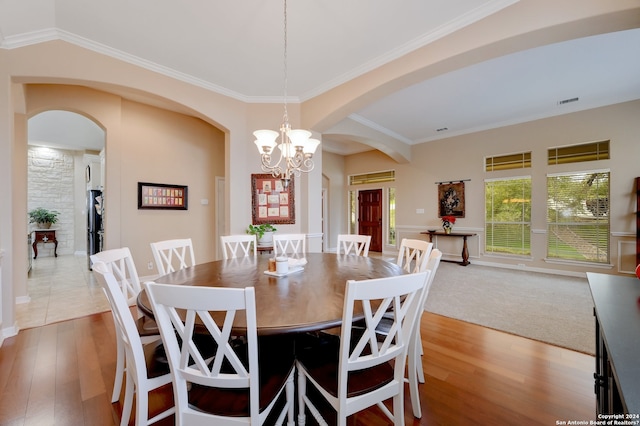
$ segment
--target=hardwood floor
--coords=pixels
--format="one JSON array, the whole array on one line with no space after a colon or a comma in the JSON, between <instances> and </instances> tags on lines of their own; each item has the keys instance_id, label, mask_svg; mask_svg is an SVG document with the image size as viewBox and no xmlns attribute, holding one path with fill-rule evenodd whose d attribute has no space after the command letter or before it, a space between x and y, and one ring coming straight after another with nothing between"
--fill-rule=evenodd
<instances>
[{"instance_id":1,"label":"hardwood floor","mask_svg":"<svg viewBox=\"0 0 640 426\"><path fill-rule=\"evenodd\" d=\"M594 357L425 312L421 325L425 354L422 358L427 382L420 386L423 414L423 419L413 419L407 390L405 424L410 425L510 425L555 425L556 421L595 420L595 398L593 390ZM120 403L110 404L110 396L115 372L115 337L111 313L107 312L21 331L17 336L6 339L0 350L0 425L118 425L121 409ZM385 425L389 423L378 409L374 408L350 417L350 425ZM153 394L149 400L154 413L171 400L171 387ZM157 424L173 425L173 417ZM307 416L307 424L314 424L312 417Z\"/></svg>"}]
</instances>

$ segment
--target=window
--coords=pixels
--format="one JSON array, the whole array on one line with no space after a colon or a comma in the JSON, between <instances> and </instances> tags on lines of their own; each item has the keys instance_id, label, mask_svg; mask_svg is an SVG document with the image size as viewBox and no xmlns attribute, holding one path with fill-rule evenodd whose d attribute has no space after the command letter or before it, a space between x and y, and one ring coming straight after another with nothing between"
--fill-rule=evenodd
<instances>
[{"instance_id":1,"label":"window","mask_svg":"<svg viewBox=\"0 0 640 426\"><path fill-rule=\"evenodd\" d=\"M395 170L389 170L391 171L376 172L357 175L353 175L349 176L349 185L356 185L377 183L390 182L395 180Z\"/></svg>"},{"instance_id":2,"label":"window","mask_svg":"<svg viewBox=\"0 0 640 426\"><path fill-rule=\"evenodd\" d=\"M485 159L485 171L490 172L500 170L531 168L531 152L525 152L521 153L487 157Z\"/></svg>"},{"instance_id":3,"label":"window","mask_svg":"<svg viewBox=\"0 0 640 426\"><path fill-rule=\"evenodd\" d=\"M531 255L531 247L530 233L531 225L531 177L519 177L505 179L485 181L485 225L486 229L485 252L493 254L522 255Z\"/></svg>"},{"instance_id":4,"label":"window","mask_svg":"<svg viewBox=\"0 0 640 426\"><path fill-rule=\"evenodd\" d=\"M390 245L396 246L396 200L395 196L396 192L395 188L388 188L388 236L387 238L389 246Z\"/></svg>"},{"instance_id":5,"label":"window","mask_svg":"<svg viewBox=\"0 0 640 426\"><path fill-rule=\"evenodd\" d=\"M548 164L552 165L581 162L586 161L593 161L609 159L609 140L596 142L562 147L552 148L548 150Z\"/></svg>"},{"instance_id":6,"label":"window","mask_svg":"<svg viewBox=\"0 0 640 426\"><path fill-rule=\"evenodd\" d=\"M551 175L547 177L548 205L547 212L548 238L548 258L603 263L609 263L609 237L610 233L609 214L609 171L593 171Z\"/></svg>"},{"instance_id":7,"label":"window","mask_svg":"<svg viewBox=\"0 0 640 426\"><path fill-rule=\"evenodd\" d=\"M357 191L349 191L349 234L358 234L357 223Z\"/></svg>"}]
</instances>

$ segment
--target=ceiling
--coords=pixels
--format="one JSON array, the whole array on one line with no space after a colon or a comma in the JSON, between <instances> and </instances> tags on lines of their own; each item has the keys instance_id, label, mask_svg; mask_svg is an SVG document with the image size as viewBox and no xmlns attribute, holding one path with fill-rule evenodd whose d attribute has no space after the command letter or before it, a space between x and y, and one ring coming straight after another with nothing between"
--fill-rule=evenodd
<instances>
[{"instance_id":1,"label":"ceiling","mask_svg":"<svg viewBox=\"0 0 640 426\"><path fill-rule=\"evenodd\" d=\"M14 48L54 39L61 39L177 78L246 102L282 102L284 93L283 24L283 3L272 0L234 1L192 0L185 2L170 0L105 1L87 0L5 0L0 3L0 48ZM477 131L640 98L640 28L538 47L483 62L404 87L367 105L345 117L404 144L411 145ZM287 93L289 102L304 102L376 68L514 4L518 0L403 0L399 8L397 2L362 0L290 1L287 8L288 24ZM70 118L50 114L30 119L29 136L31 141L89 144L105 139L101 129L85 122L79 134L69 136ZM346 137L323 136L323 149L343 155L371 149ZM576 97L576 102L560 103Z\"/></svg>"}]
</instances>

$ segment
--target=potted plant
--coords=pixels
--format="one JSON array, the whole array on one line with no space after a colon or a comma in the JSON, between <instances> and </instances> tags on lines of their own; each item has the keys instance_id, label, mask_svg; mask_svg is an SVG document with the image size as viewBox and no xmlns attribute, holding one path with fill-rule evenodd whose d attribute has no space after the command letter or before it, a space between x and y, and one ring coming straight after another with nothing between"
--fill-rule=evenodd
<instances>
[{"instance_id":1,"label":"potted plant","mask_svg":"<svg viewBox=\"0 0 640 426\"><path fill-rule=\"evenodd\" d=\"M278 231L272 224L264 223L266 224L254 225L250 224L246 230L247 234L256 235L258 246L273 246L273 232Z\"/></svg>"},{"instance_id":2,"label":"potted plant","mask_svg":"<svg viewBox=\"0 0 640 426\"><path fill-rule=\"evenodd\" d=\"M30 223L35 223L39 229L50 229L51 224L55 224L58 220L58 216L60 213L56 211L50 210L40 207L39 207L28 212L30 219Z\"/></svg>"}]
</instances>

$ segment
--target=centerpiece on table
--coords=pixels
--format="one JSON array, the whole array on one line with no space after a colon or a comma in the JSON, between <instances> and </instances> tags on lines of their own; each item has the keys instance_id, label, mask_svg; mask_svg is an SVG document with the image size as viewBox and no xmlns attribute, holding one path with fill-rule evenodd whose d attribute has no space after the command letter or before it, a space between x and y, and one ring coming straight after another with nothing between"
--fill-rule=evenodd
<instances>
[{"instance_id":1,"label":"centerpiece on table","mask_svg":"<svg viewBox=\"0 0 640 426\"><path fill-rule=\"evenodd\" d=\"M254 225L250 224L246 230L247 234L256 235L257 241L257 245L260 247L269 247L273 246L273 233L278 230L271 224L266 224Z\"/></svg>"},{"instance_id":2,"label":"centerpiece on table","mask_svg":"<svg viewBox=\"0 0 640 426\"><path fill-rule=\"evenodd\" d=\"M450 234L455 223L456 219L456 217L452 216L443 216L441 217L443 229L446 234Z\"/></svg>"}]
</instances>

